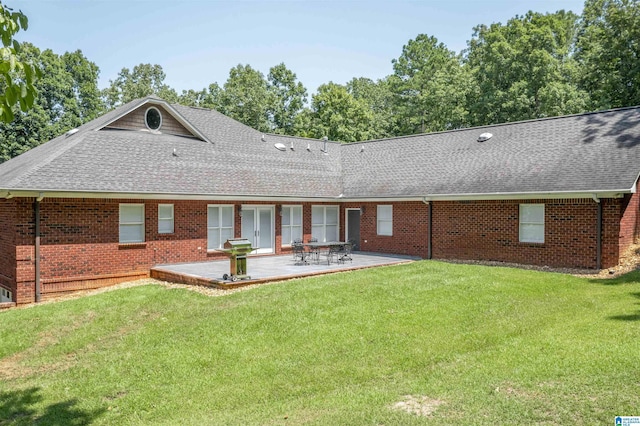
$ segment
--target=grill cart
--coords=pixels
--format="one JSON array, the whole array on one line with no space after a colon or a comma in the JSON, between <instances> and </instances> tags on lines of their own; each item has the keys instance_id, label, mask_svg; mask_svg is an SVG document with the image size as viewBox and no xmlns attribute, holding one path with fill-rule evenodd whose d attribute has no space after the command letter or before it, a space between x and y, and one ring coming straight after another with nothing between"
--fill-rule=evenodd
<instances>
[{"instance_id":1,"label":"grill cart","mask_svg":"<svg viewBox=\"0 0 640 426\"><path fill-rule=\"evenodd\" d=\"M246 239L229 239L223 245L224 249L222 250L230 259L230 274L224 274L222 279L227 280L236 281L239 279L248 279L252 278L247 273L247 255L256 248L251 247L251 242Z\"/></svg>"}]
</instances>

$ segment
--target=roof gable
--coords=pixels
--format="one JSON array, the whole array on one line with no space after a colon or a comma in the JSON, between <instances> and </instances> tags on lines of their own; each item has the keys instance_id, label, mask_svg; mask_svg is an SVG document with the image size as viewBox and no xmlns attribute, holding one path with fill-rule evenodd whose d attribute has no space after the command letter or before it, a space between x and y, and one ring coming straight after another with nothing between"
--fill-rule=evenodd
<instances>
[{"instance_id":1,"label":"roof gable","mask_svg":"<svg viewBox=\"0 0 640 426\"><path fill-rule=\"evenodd\" d=\"M134 130L154 133L155 134L166 134L192 137L209 142L211 141L195 126L177 110L173 106L161 99L153 97L148 97L126 109L100 126L95 130L109 129ZM160 128L156 130L152 130L147 126L145 117L147 112L150 108L154 108L158 110L162 118Z\"/></svg>"}]
</instances>

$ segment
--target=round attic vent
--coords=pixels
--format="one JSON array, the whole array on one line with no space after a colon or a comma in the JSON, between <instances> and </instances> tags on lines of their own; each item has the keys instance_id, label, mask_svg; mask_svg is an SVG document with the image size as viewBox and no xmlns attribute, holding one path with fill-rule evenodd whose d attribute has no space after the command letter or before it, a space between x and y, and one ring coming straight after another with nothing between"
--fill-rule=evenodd
<instances>
[{"instance_id":1,"label":"round attic vent","mask_svg":"<svg viewBox=\"0 0 640 426\"><path fill-rule=\"evenodd\" d=\"M274 146L275 148L281 151L286 151L286 149L287 149L285 145L281 143L278 143L274 144Z\"/></svg>"},{"instance_id":2,"label":"round attic vent","mask_svg":"<svg viewBox=\"0 0 640 426\"><path fill-rule=\"evenodd\" d=\"M477 140L478 142L482 142L486 141L492 137L493 135L490 133L481 133Z\"/></svg>"},{"instance_id":3,"label":"round attic vent","mask_svg":"<svg viewBox=\"0 0 640 426\"><path fill-rule=\"evenodd\" d=\"M162 122L162 117L159 110L155 107L151 107L146 110L145 117L145 123L147 127L151 130L157 130L161 128Z\"/></svg>"}]
</instances>

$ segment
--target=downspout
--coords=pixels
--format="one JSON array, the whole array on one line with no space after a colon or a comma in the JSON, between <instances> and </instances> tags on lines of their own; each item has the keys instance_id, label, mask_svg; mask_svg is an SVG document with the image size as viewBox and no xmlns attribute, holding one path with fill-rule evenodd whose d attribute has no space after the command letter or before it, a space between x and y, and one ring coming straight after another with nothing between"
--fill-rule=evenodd
<instances>
[{"instance_id":1,"label":"downspout","mask_svg":"<svg viewBox=\"0 0 640 426\"><path fill-rule=\"evenodd\" d=\"M422 201L428 206L428 226L427 241L428 245L427 250L427 259L432 259L432 202L431 202L426 198L428 197L424 197Z\"/></svg>"},{"instance_id":2,"label":"downspout","mask_svg":"<svg viewBox=\"0 0 640 426\"><path fill-rule=\"evenodd\" d=\"M35 302L38 303L41 301L41 294L40 251L40 203L44 197L44 196L41 192L34 202L35 230L35 275L34 279L35 285Z\"/></svg>"},{"instance_id":3,"label":"downspout","mask_svg":"<svg viewBox=\"0 0 640 426\"><path fill-rule=\"evenodd\" d=\"M593 194L592 198L596 202L598 206L597 213L597 228L596 243L597 247L596 256L596 269L601 269L602 261L602 205L601 201L597 196L597 194Z\"/></svg>"}]
</instances>

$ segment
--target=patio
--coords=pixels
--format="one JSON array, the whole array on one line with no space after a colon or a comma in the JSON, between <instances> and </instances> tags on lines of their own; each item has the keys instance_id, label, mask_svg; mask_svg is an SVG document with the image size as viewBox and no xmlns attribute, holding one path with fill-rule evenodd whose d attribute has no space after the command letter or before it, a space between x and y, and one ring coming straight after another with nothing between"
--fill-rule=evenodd
<instances>
[{"instance_id":1,"label":"patio","mask_svg":"<svg viewBox=\"0 0 640 426\"><path fill-rule=\"evenodd\" d=\"M247 272L251 279L240 280L235 282L222 280L223 275L229 273L229 259L192 263L157 265L151 269L151 277L166 281L185 284L199 285L226 289L260 283L270 282L367 268L412 262L420 259L415 257L399 255L361 252L354 252L352 256L353 260L342 263L330 263L325 262L306 264L296 263L291 254L274 256L250 256L247 260Z\"/></svg>"}]
</instances>

